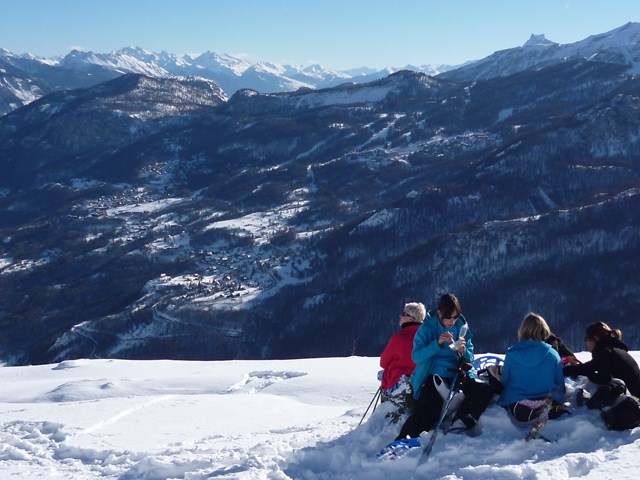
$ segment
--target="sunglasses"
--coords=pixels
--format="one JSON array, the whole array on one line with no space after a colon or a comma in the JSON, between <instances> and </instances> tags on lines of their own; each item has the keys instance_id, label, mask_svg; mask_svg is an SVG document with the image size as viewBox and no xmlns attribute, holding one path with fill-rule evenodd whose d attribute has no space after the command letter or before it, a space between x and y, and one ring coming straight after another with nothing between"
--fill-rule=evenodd
<instances>
[{"instance_id":1,"label":"sunglasses","mask_svg":"<svg viewBox=\"0 0 640 480\"><path fill-rule=\"evenodd\" d=\"M401 315L401 317L406 317L415 318L411 315L410 315L407 313L403 311Z\"/></svg>"},{"instance_id":2,"label":"sunglasses","mask_svg":"<svg viewBox=\"0 0 640 480\"><path fill-rule=\"evenodd\" d=\"M443 315L442 320L456 320L458 319L460 315L454 315L452 316L444 316Z\"/></svg>"}]
</instances>

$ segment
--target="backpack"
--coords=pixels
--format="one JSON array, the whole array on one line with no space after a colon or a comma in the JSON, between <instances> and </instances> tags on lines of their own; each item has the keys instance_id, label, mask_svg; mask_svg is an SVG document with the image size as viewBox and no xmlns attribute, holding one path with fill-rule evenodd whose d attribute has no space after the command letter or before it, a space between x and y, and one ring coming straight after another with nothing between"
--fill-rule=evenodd
<instances>
[{"instance_id":1,"label":"backpack","mask_svg":"<svg viewBox=\"0 0 640 480\"><path fill-rule=\"evenodd\" d=\"M493 364L482 369L477 372L479 378L489 384L493 389L494 394L500 395L504 388L503 384L501 383L502 369L502 365L497 364Z\"/></svg>"},{"instance_id":2,"label":"backpack","mask_svg":"<svg viewBox=\"0 0 640 480\"><path fill-rule=\"evenodd\" d=\"M613 378L608 384L598 386L596 391L586 402L588 408L591 409L610 407L616 403L620 397L626 393L626 385L621 379Z\"/></svg>"},{"instance_id":3,"label":"backpack","mask_svg":"<svg viewBox=\"0 0 640 480\"><path fill-rule=\"evenodd\" d=\"M640 425L640 401L629 395L623 395L610 407L602 411L601 415L608 429L621 431L634 428Z\"/></svg>"}]
</instances>

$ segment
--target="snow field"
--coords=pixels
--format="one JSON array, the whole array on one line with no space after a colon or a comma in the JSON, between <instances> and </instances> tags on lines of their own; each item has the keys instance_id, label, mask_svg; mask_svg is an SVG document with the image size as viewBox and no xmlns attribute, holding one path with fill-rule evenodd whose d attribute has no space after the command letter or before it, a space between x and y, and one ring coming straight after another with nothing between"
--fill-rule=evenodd
<instances>
[{"instance_id":1,"label":"snow field","mask_svg":"<svg viewBox=\"0 0 640 480\"><path fill-rule=\"evenodd\" d=\"M477 479L635 479L640 471L637 461L640 444L640 428L624 432L607 432L597 412L578 407L573 414L548 423L543 432L553 443L538 440L524 442L524 431L511 423L502 408L492 404L481 418L481 436L439 435L428 463L417 467L418 449L394 461L379 461L375 454L397 435L400 425L389 423L385 416L388 406L383 404L358 425L377 388L378 358L350 357L300 360L195 362L179 361L71 360L55 365L0 368L0 478L86 479L195 479L216 478L245 480L268 479L343 479L368 480L400 478Z\"/></svg>"}]
</instances>

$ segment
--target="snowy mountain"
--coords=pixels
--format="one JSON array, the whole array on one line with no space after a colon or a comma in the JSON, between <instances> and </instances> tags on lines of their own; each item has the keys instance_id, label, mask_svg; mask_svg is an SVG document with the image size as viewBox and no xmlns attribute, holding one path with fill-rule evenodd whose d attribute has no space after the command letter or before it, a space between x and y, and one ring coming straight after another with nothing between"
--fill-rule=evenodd
<instances>
[{"instance_id":1,"label":"snowy mountain","mask_svg":"<svg viewBox=\"0 0 640 480\"><path fill-rule=\"evenodd\" d=\"M301 88L312 88L312 84L297 80L287 76L290 70L283 66L267 63L261 63L250 66L241 76L241 82L244 88L251 89L258 91L274 92L291 91ZM310 76L304 76L305 80L311 80Z\"/></svg>"},{"instance_id":2,"label":"snowy mountain","mask_svg":"<svg viewBox=\"0 0 640 480\"><path fill-rule=\"evenodd\" d=\"M101 67L89 71L82 71L61 67L55 61L28 55L18 56L4 49L0 49L0 115L7 113L31 102L47 94L57 91L67 89L91 86L116 77L121 74Z\"/></svg>"},{"instance_id":3,"label":"snowy mountain","mask_svg":"<svg viewBox=\"0 0 640 480\"><path fill-rule=\"evenodd\" d=\"M544 35L533 35L523 46L497 52L484 59L459 66L443 65L405 66L401 68L391 67L380 70L357 68L346 71L337 71L317 65L308 66L278 65L267 63L251 64L239 58L209 51L196 56L149 52L139 48L130 47L108 53L83 52L75 50L60 59L39 58L29 54L19 56L0 48L0 116L45 95L63 89L92 86L125 73L134 73L157 77L184 76L197 76L216 82L229 97L239 90L248 88L264 93L293 91L302 88L319 89L347 83L366 83L380 79L401 70L409 70L459 81L472 81L508 75L566 60L584 59L628 65L628 73L640 73L640 24L629 23L619 28L572 44L560 45L546 39Z\"/></svg>"},{"instance_id":4,"label":"snowy mountain","mask_svg":"<svg viewBox=\"0 0 640 480\"><path fill-rule=\"evenodd\" d=\"M580 347L585 319L608 318L613 310L631 348L640 344L640 328L634 320L640 314L639 235L640 81L623 64L576 59L481 82L456 82L405 70L369 83L268 94L244 89L228 98L210 81L129 74L93 87L49 94L0 118L0 322L0 357L12 363L45 363L78 357L125 358L252 359L359 354L375 356L382 350L404 301L419 300L429 305L446 289L459 294L467 316L484 327L476 333L477 351L504 351L511 339L494 333L507 330L529 310L539 311L570 346Z\"/></svg>"},{"instance_id":5,"label":"snowy mountain","mask_svg":"<svg viewBox=\"0 0 640 480\"><path fill-rule=\"evenodd\" d=\"M334 86L348 81L353 77L346 73L328 69L316 64L305 67L287 66L284 71L284 75L295 80L314 86L314 88L322 88Z\"/></svg>"},{"instance_id":6,"label":"snowy mountain","mask_svg":"<svg viewBox=\"0 0 640 480\"><path fill-rule=\"evenodd\" d=\"M562 61L569 61L581 59L624 65L628 74L635 74L640 73L640 24L631 22L609 32L595 35L574 43L561 45L546 39L544 35L532 35L530 39L520 47L499 51L483 59L471 64L442 74L443 78L459 81L473 81L511 75L528 70L541 68L548 65Z\"/></svg>"},{"instance_id":7,"label":"snowy mountain","mask_svg":"<svg viewBox=\"0 0 640 480\"><path fill-rule=\"evenodd\" d=\"M160 66L160 62L166 64L166 60L157 54L151 53L139 48L126 48L115 52L104 54L74 50L64 57L59 63L61 67L83 71L84 70L91 70L98 66L110 70L114 70L119 73L138 73L150 76L163 77L169 76L171 72Z\"/></svg>"},{"instance_id":8,"label":"snowy mountain","mask_svg":"<svg viewBox=\"0 0 640 480\"><path fill-rule=\"evenodd\" d=\"M219 54L212 52L206 52L194 58L185 57L198 68L207 71L222 73L231 74L237 77L241 76L245 71L251 67L251 64L241 59L225 54Z\"/></svg>"},{"instance_id":9,"label":"snowy mountain","mask_svg":"<svg viewBox=\"0 0 640 480\"><path fill-rule=\"evenodd\" d=\"M353 73L336 71L319 65L301 66L264 63L251 64L231 55L206 52L196 56L149 52L139 48L126 48L105 54L75 50L60 59L39 58L28 54L19 56L5 50L0 50L0 116L47 94L63 89L92 86L126 73L134 73L159 78L178 77L201 77L216 82L229 97L238 90L249 88L263 93L293 91L301 88L318 89L350 82L365 83L385 77L399 69L385 69L378 71L370 69L355 69ZM427 65L411 68L431 75L454 67L446 66L433 67Z\"/></svg>"},{"instance_id":10,"label":"snowy mountain","mask_svg":"<svg viewBox=\"0 0 640 480\"><path fill-rule=\"evenodd\" d=\"M194 479L371 480L406 478L453 479L574 478L632 480L637 478L637 455L640 444L640 428L624 432L607 431L597 411L575 406L573 382L568 378L567 399L574 406L574 413L549 422L542 431L551 443L540 440L524 441L524 432L512 424L503 408L492 403L479 420L480 436L439 434L428 462L418 467L419 448L396 460L379 460L375 454L398 433L400 426L385 419L389 404L381 404L360 423L377 389L378 357L324 358L326 359L206 362L98 360L74 360L39 366L0 368L3 389L0 394L0 477L9 478L122 479ZM580 353L579 357L586 361L590 354ZM425 433L421 439L426 442L431 434ZM640 353L633 352L634 359L640 360Z\"/></svg>"}]
</instances>

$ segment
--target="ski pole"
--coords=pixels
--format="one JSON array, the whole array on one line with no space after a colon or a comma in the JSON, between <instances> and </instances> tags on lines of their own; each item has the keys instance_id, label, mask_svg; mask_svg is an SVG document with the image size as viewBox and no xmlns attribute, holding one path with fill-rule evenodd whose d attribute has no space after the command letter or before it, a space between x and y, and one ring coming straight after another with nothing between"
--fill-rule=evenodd
<instances>
[{"instance_id":1,"label":"ski pole","mask_svg":"<svg viewBox=\"0 0 640 480\"><path fill-rule=\"evenodd\" d=\"M381 401L381 396L382 390L380 387L378 391L378 396L375 402L374 403L372 411L372 415L374 413L377 407L377 406Z\"/></svg>"},{"instance_id":2,"label":"ski pole","mask_svg":"<svg viewBox=\"0 0 640 480\"><path fill-rule=\"evenodd\" d=\"M358 425L359 426L361 425L369 410L374 403L375 401L377 406L377 400L381 395L381 385L375 393L374 396L366 410L363 416ZM372 414L376 407L375 405L374 408L372 412Z\"/></svg>"},{"instance_id":3,"label":"ski pole","mask_svg":"<svg viewBox=\"0 0 640 480\"><path fill-rule=\"evenodd\" d=\"M433 447L439 429L448 411L450 405L458 389L458 381L460 377L461 370L458 368L453 378L447 399L444 403L438 420L435 426L434 426L432 434L427 444L424 449L418 462L419 465L427 461Z\"/></svg>"}]
</instances>

